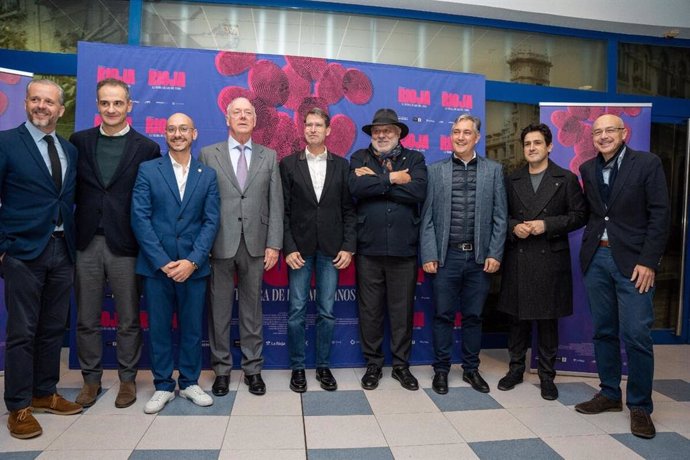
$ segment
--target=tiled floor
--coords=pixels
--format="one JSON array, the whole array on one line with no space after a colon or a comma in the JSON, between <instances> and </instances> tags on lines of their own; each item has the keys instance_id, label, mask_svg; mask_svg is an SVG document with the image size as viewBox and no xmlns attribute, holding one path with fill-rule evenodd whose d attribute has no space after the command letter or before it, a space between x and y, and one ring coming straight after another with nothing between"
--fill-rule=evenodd
<instances>
[{"instance_id":1,"label":"tiled floor","mask_svg":"<svg viewBox=\"0 0 690 460\"><path fill-rule=\"evenodd\" d=\"M107 371L103 383L105 390L95 405L78 416L37 415L45 434L32 440L15 440L4 427L8 418L4 405L0 404L0 459L217 459L442 459L479 458L580 459L690 458L690 346L656 346L655 409L653 416L659 434L652 440L643 440L630 435L628 411L586 417L575 412L572 406L596 393L597 378L558 376L559 401L545 401L539 396L538 377L528 374L525 382L507 393L496 390L496 384L506 371L507 351L490 349L482 353L481 371L493 390L488 395L477 393L462 382L459 367L452 367L449 395L439 396L430 389L432 373L430 366L412 368L422 387L417 393L403 390L386 369L378 390L364 392L358 383L364 369L336 369L339 391L323 392L309 370L309 391L301 396L288 390L289 371L264 371L268 392L263 398L249 394L238 370L232 373L230 395L216 399L212 407L200 408L178 396L158 415L144 415L143 407L153 390L150 372L141 372L138 381L138 401L128 409L116 409L113 405L118 385L116 371ZM75 398L81 383L80 371L64 368L59 391L68 398ZM213 374L205 370L200 385L210 391ZM5 385L0 377L0 390Z\"/></svg>"}]
</instances>

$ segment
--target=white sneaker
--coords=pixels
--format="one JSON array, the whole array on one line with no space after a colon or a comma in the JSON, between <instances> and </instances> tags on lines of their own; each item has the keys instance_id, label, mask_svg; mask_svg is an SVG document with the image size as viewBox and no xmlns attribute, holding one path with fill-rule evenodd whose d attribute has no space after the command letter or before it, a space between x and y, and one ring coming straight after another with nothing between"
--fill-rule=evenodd
<instances>
[{"instance_id":1,"label":"white sneaker","mask_svg":"<svg viewBox=\"0 0 690 460\"><path fill-rule=\"evenodd\" d=\"M155 391L152 397L146 404L143 411L147 414L152 414L157 413L163 409L168 402L172 401L175 397L175 393L168 391Z\"/></svg>"},{"instance_id":2,"label":"white sneaker","mask_svg":"<svg viewBox=\"0 0 690 460\"><path fill-rule=\"evenodd\" d=\"M206 393L197 385L191 385L186 388L182 390L180 390L179 395L182 397L191 401L195 404L204 407L213 405L213 398Z\"/></svg>"}]
</instances>

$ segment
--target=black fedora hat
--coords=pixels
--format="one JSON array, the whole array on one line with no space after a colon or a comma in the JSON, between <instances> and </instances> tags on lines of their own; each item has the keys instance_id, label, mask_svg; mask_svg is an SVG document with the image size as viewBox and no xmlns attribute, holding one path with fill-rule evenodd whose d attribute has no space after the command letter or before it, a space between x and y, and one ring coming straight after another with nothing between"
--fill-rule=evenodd
<instances>
[{"instance_id":1,"label":"black fedora hat","mask_svg":"<svg viewBox=\"0 0 690 460\"><path fill-rule=\"evenodd\" d=\"M393 125L398 126L401 130L400 139L403 139L409 132L409 128L403 123L399 121L397 113L393 110L388 108L383 108L376 111L372 123L362 127L362 131L371 137L371 130L373 126L388 125Z\"/></svg>"}]
</instances>

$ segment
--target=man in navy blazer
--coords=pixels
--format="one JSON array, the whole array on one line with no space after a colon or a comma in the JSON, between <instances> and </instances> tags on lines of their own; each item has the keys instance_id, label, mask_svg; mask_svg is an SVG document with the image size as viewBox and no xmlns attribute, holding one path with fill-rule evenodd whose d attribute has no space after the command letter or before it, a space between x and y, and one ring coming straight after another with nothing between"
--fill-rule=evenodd
<instances>
[{"instance_id":1,"label":"man in navy blazer","mask_svg":"<svg viewBox=\"0 0 690 460\"><path fill-rule=\"evenodd\" d=\"M76 401L84 407L92 406L101 390L102 356L101 316L106 281L112 292L118 319L116 347L120 385L115 402L117 408L126 408L136 401L135 381L142 343L139 315L139 292L135 268L138 245L130 226L131 196L139 165L143 162L160 157L160 148L157 143L138 133L128 124L127 117L133 108L126 82L108 77L97 84L97 108L102 121L99 126L74 133L69 139L78 149L76 205L75 215L77 246L76 272L77 328L76 335L79 360L84 383Z\"/></svg>"},{"instance_id":2,"label":"man in navy blazer","mask_svg":"<svg viewBox=\"0 0 690 460\"><path fill-rule=\"evenodd\" d=\"M502 165L476 154L475 147L480 138L480 119L469 114L463 114L456 119L451 130L453 153L450 158L430 165L427 195L423 208L420 234L423 271L433 274L433 287L435 310L433 336L435 356L432 389L439 394L448 393L448 374L450 370L456 310L462 313L462 357L463 379L478 391L486 393L491 389L478 372L482 329L482 311L490 286L490 274L498 271L502 259L507 229L507 202Z\"/></svg>"},{"instance_id":3,"label":"man in navy blazer","mask_svg":"<svg viewBox=\"0 0 690 460\"><path fill-rule=\"evenodd\" d=\"M210 274L209 255L218 229L220 200L215 171L192 157L191 146L197 135L192 119L180 112L167 119L166 138L169 154L161 158L142 163L134 187L131 216L132 228L140 246L136 267L136 272L144 277L144 294L149 313L151 364L154 379L155 393L145 406L145 413L158 413L174 396L175 382L172 377L174 367L172 333L171 328L173 313L177 313L179 336L178 384L181 396L200 406L211 406L214 400L198 386L202 355L202 322L207 278Z\"/></svg>"},{"instance_id":4,"label":"man in navy blazer","mask_svg":"<svg viewBox=\"0 0 690 460\"><path fill-rule=\"evenodd\" d=\"M288 342L292 374L289 387L296 392L304 392L307 388L305 373L305 328L306 308L309 297L312 274L315 273L317 310L315 347L316 351L316 378L323 389L330 391L337 390L337 382L330 370L330 352L335 322L333 309L338 280L338 271L349 267L356 245L356 214L348 186L349 165L347 160L327 151L325 141L330 132L330 115L318 108L312 108L304 118L304 131L307 147L281 160L280 167L285 212L283 249L286 263L289 267L290 304L288 314Z\"/></svg>"},{"instance_id":5,"label":"man in navy blazer","mask_svg":"<svg viewBox=\"0 0 690 460\"><path fill-rule=\"evenodd\" d=\"M621 117L606 113L594 121L592 128L593 143L599 154L579 167L590 215L583 235L580 257L594 328L593 338L597 368L600 379L600 391L591 400L574 406L579 413L590 414L622 410L620 339L624 342L628 360L628 378L626 392L626 404L630 410L631 432L638 437L651 438L655 436L655 428L650 416L653 409L652 394L654 363L651 329L654 321L653 295L656 270L660 267L668 236L670 220L668 189L661 161L656 155L631 149L624 143L628 133Z\"/></svg>"},{"instance_id":6,"label":"man in navy blazer","mask_svg":"<svg viewBox=\"0 0 690 460\"><path fill-rule=\"evenodd\" d=\"M60 86L50 80L34 80L27 85L25 105L28 121L17 128L0 132L0 269L5 281L5 304L8 313L6 347L4 400L9 413L7 425L12 437L23 439L39 436L43 430L31 411L69 415L81 412L82 407L61 397L56 391L60 368L60 351L67 320L75 257L73 206L75 187L77 152L73 146L55 133L58 120L64 113L64 92Z\"/></svg>"}]
</instances>

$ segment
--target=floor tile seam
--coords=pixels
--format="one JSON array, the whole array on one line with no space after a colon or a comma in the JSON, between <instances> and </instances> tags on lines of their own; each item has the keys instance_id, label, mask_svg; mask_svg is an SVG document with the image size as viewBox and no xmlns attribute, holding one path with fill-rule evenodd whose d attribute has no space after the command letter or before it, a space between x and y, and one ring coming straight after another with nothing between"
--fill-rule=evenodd
<instances>
[{"instance_id":1,"label":"floor tile seam","mask_svg":"<svg viewBox=\"0 0 690 460\"><path fill-rule=\"evenodd\" d=\"M142 434L135 446L134 449L135 451L140 446L143 440L149 432L151 429L156 420L159 415L158 413L154 414L145 414L148 415L152 415L152 419L146 429Z\"/></svg>"},{"instance_id":2,"label":"floor tile seam","mask_svg":"<svg viewBox=\"0 0 690 460\"><path fill-rule=\"evenodd\" d=\"M592 427L600 433L592 433L591 435L602 435L600 434L611 435L605 431L597 425L591 422L587 417L591 417L593 415L585 414L581 414L574 410L574 407L571 412L575 413L581 419ZM510 414L516 419L537 437L542 439L542 436L529 427L525 423L518 415L508 408L507 408ZM517 409L527 409L523 407L524 408L514 408ZM582 436L575 434L571 436ZM563 406L565 407L569 409L569 406ZM541 407L546 407L544 406L538 406Z\"/></svg>"},{"instance_id":3,"label":"floor tile seam","mask_svg":"<svg viewBox=\"0 0 690 460\"><path fill-rule=\"evenodd\" d=\"M541 437L514 414L506 408L502 407L509 415L530 433L534 435L537 439ZM458 428L453 424L451 420L448 419L451 424L455 430L460 434L460 436L464 438L461 433L459 433ZM451 411L454 412L464 412L462 411ZM519 438L522 439L532 439L530 438ZM469 443L471 441L465 441ZM495 408L491 410L496 410ZM444 415L445 418L445 412Z\"/></svg>"},{"instance_id":4,"label":"floor tile seam","mask_svg":"<svg viewBox=\"0 0 690 460\"><path fill-rule=\"evenodd\" d=\"M301 417L300 417L302 424L303 443L305 456L308 460L307 448L308 449L307 439L306 426L306 418L304 404L304 394L299 394L300 400Z\"/></svg>"},{"instance_id":5,"label":"floor tile seam","mask_svg":"<svg viewBox=\"0 0 690 460\"><path fill-rule=\"evenodd\" d=\"M61 437L65 435L65 433L85 414L79 413L81 414L70 415L72 416L66 416L51 414L49 415L56 417L69 417L68 421L69 420L73 421L67 425L58 436L57 436L41 450L43 451L50 450L51 446L55 444ZM57 449L51 449L54 450L59 450Z\"/></svg>"}]
</instances>

